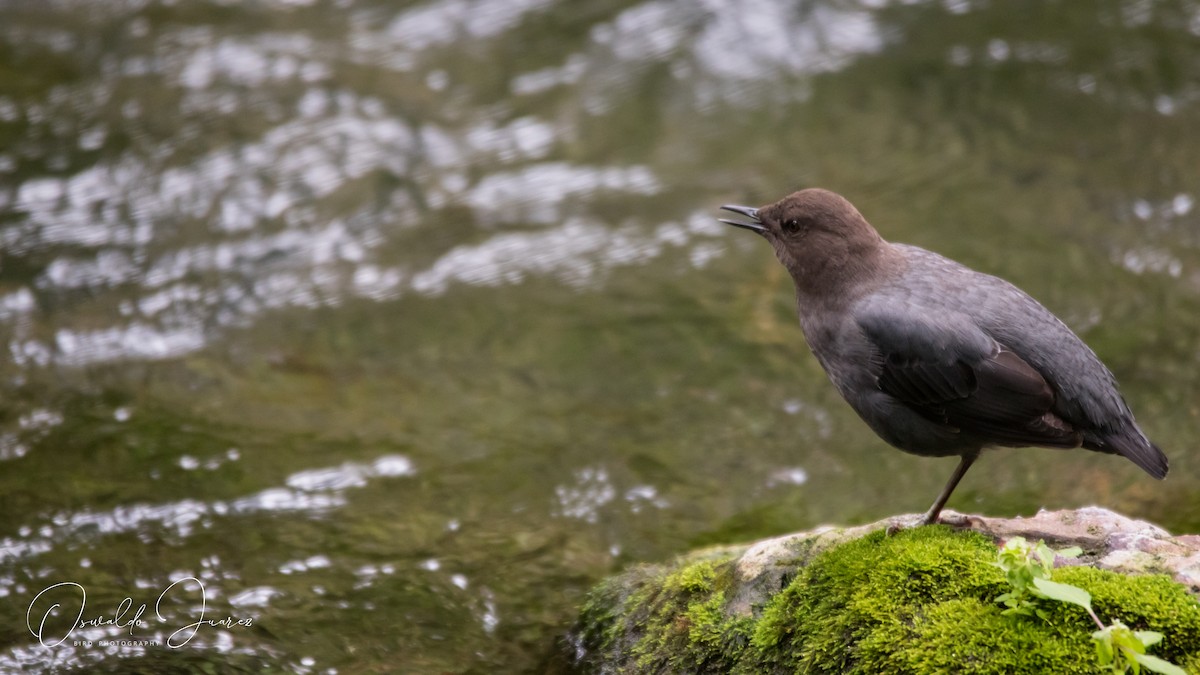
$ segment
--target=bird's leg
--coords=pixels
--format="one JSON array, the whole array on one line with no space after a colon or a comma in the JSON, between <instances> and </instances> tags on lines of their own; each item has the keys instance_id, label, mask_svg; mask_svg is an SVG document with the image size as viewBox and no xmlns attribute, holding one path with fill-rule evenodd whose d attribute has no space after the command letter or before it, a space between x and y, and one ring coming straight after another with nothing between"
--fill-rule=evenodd
<instances>
[{"instance_id":1,"label":"bird's leg","mask_svg":"<svg viewBox=\"0 0 1200 675\"><path fill-rule=\"evenodd\" d=\"M935 524L938 520L939 514L954 490L969 468L979 456L979 451L963 454L959 463L940 494L934 503L923 517L922 524L926 525Z\"/></svg>"}]
</instances>

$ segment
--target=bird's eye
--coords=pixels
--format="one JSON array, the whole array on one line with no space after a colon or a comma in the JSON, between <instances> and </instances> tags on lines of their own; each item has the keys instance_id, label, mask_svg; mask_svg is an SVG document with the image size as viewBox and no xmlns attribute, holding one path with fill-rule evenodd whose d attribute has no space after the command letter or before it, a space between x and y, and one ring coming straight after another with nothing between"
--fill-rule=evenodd
<instances>
[{"instance_id":1,"label":"bird's eye","mask_svg":"<svg viewBox=\"0 0 1200 675\"><path fill-rule=\"evenodd\" d=\"M789 219L782 222L782 228L786 234L794 234L801 229L801 225L798 219Z\"/></svg>"}]
</instances>

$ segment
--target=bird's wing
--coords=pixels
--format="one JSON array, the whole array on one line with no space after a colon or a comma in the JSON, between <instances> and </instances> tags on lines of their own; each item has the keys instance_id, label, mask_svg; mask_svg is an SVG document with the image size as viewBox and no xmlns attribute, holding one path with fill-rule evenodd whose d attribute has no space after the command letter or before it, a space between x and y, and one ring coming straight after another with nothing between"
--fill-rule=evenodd
<instances>
[{"instance_id":1,"label":"bird's wing","mask_svg":"<svg viewBox=\"0 0 1200 675\"><path fill-rule=\"evenodd\" d=\"M960 315L936 315L936 320L916 317L910 313L884 310L856 316L858 326L872 345L873 366L878 388L928 419L997 445L1022 446L1077 447L1080 443L1080 433L1052 412L1056 393L1042 375L1018 355L997 342Z\"/></svg>"}]
</instances>

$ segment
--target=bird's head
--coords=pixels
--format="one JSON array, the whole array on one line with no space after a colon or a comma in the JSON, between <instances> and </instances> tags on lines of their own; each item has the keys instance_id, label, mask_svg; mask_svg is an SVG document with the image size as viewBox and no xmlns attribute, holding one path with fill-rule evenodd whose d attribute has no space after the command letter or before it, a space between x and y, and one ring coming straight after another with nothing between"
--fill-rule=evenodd
<instances>
[{"instance_id":1,"label":"bird's head","mask_svg":"<svg viewBox=\"0 0 1200 675\"><path fill-rule=\"evenodd\" d=\"M774 203L758 208L725 204L720 208L745 216L746 221L720 219L724 223L757 232L772 245L779 260L789 271L799 292L815 292L857 280L865 273L870 273L876 264L878 254L886 248L886 243L851 203L836 193L818 188L810 188L793 193Z\"/></svg>"}]
</instances>

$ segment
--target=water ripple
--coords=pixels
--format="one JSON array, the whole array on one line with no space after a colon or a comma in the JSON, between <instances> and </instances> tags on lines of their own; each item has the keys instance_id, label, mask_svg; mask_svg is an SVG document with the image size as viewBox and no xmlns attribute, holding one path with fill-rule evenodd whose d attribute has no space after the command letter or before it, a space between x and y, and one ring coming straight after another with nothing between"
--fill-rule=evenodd
<instances>
[{"instance_id":1,"label":"water ripple","mask_svg":"<svg viewBox=\"0 0 1200 675\"><path fill-rule=\"evenodd\" d=\"M0 173L21 176L0 186L0 248L9 256L36 258L32 279L0 296L0 330L15 364L22 367L174 358L202 348L224 327L249 325L265 312L286 307L328 307L355 297L387 302L410 292L436 296L458 284L495 286L548 275L579 289L602 280L607 269L649 262L671 247L682 248L690 264L701 268L723 253L723 245L689 225L604 221L591 203L620 195L651 201L671 191L655 165L571 162L583 123L574 109L593 115L614 108L651 63L669 64L679 90L696 99L744 102L746 82L770 82L782 72L808 74L831 71L882 46L871 9L740 0L736 3L653 0L628 7L590 29L560 63L509 76L509 88L520 97L570 86L569 104L536 113L517 112L506 105L462 106L460 72L442 46L497 39L557 4L550 0L433 0L389 14L348 2L343 35L275 28L226 36L215 25L156 26L137 14L145 4L57 0L58 12L72 7L96 17L128 18L129 51L96 63L96 78L58 84L40 98L0 98L0 121L28 124L30 141L40 134L66 141L71 151L42 157L50 171L28 173L19 147L0 155ZM465 207L475 224L498 231L482 242L456 244L432 260L394 250L398 232L423 226L427 212ZM403 70L413 82L399 99L382 90L332 86L346 66ZM70 55L90 39L80 31L40 28L8 38ZM169 137L148 136L165 106L176 105ZM213 126L238 130L199 144ZM274 7L308 6L307 0L274 0ZM175 92L167 103L146 93L159 89ZM41 306L69 309L43 314Z\"/></svg>"},{"instance_id":2,"label":"water ripple","mask_svg":"<svg viewBox=\"0 0 1200 675\"><path fill-rule=\"evenodd\" d=\"M417 472L409 458L399 455L385 455L368 464L347 463L343 466L302 471L291 475L285 481L288 487L269 488L235 500L206 502L194 499L187 499L159 504L136 504L119 506L106 511L85 510L59 513L50 517L49 523L36 528L24 526L18 536L0 539L0 563L37 556L53 549L56 543L77 540L95 534L107 536L139 531L149 526L179 537L188 537L199 527L209 528L213 517L249 515L264 512L298 512L319 513L343 506L346 502L342 493L348 489L364 487L371 478L412 476Z\"/></svg>"}]
</instances>

